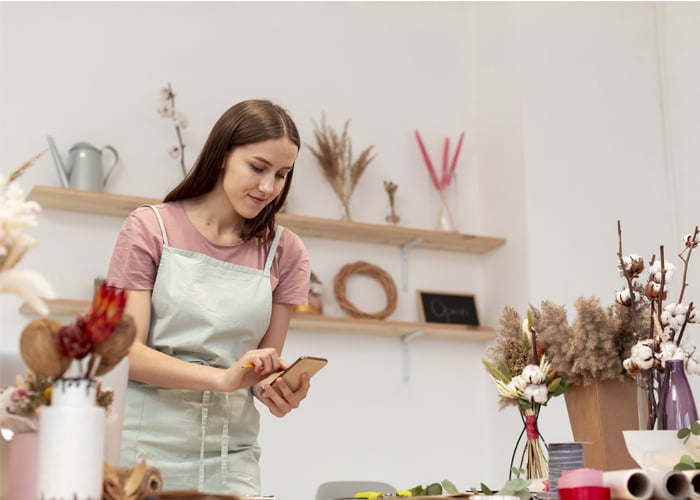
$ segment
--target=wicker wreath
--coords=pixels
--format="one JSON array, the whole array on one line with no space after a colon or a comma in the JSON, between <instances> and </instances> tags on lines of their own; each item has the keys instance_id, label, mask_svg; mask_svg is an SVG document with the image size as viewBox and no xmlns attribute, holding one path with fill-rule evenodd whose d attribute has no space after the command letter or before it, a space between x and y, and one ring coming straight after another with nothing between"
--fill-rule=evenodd
<instances>
[{"instance_id":1,"label":"wicker wreath","mask_svg":"<svg viewBox=\"0 0 700 500\"><path fill-rule=\"evenodd\" d=\"M380 268L366 262L359 261L354 263L343 266L334 279L334 294L337 301L340 306L345 312L351 316L361 318L384 319L395 311L397 304L397 290L394 282L390 275ZM383 310L375 313L368 313L358 310L345 296L347 279L354 274L361 274L366 275L375 279L381 284L385 292L387 304Z\"/></svg>"}]
</instances>

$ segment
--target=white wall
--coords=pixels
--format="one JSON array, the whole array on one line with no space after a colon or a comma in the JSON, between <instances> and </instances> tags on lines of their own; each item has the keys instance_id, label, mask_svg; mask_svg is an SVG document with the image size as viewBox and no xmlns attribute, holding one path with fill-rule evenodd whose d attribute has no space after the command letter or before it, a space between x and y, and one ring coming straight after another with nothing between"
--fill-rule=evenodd
<instances>
[{"instance_id":1,"label":"white wall","mask_svg":"<svg viewBox=\"0 0 700 500\"><path fill-rule=\"evenodd\" d=\"M455 140L463 129L467 137L451 199L460 232L506 237L507 245L483 257L417 249L411 254L410 291L401 293L394 319L416 321L415 288L477 293L483 325L494 325L504 303L523 308L544 299L570 305L579 294L611 298L615 288L616 219L622 218L626 251L650 255L661 242L670 248L698 222L693 195L698 184L695 138L699 73L694 64L699 39L694 29L700 10L696 4L608 3L345 3L251 3L205 2L49 3L0 3L0 159L5 174L45 146L45 135L52 134L64 152L78 140L114 145L123 159L107 191L159 198L179 179L179 168L165 153L175 137L167 122L156 114L159 88L170 80L191 126L184 133L190 163L216 118L228 106L244 98L267 97L288 107L308 144L323 111L337 130L348 117L355 151L374 143L378 155L360 182L351 207L355 221L382 223L388 205L382 180L398 182L398 212L405 226L432 229L437 219L437 197L425 171L411 132L417 127L436 156L445 134ZM374 478L404 488L448 478L465 490L483 481L496 487L504 480L519 418L514 410L497 412L495 392L481 365L485 343L418 339L411 343L411 382L402 382L400 341L393 338L293 331L284 355L320 354L331 360L301 408L284 420L263 416L263 491L290 500L312 499L318 483L329 479ZM93 277L104 273L120 222L117 218L45 210L34 233L41 242L20 264L45 274L62 298L89 298ZM343 315L332 296L332 279L342 265L362 257L400 278L399 254L396 248L307 238L313 268L326 285L326 314ZM303 149L288 210L293 213L330 217L340 213L338 202L310 153ZM2 296L0 348L14 348L26 318L18 313L19 298ZM544 411L541 427L548 441L571 440L563 401L555 401ZM380 310L384 294L369 280L358 279L347 293L362 310ZM60 185L51 160L47 155L20 179L26 191L34 184Z\"/></svg>"}]
</instances>

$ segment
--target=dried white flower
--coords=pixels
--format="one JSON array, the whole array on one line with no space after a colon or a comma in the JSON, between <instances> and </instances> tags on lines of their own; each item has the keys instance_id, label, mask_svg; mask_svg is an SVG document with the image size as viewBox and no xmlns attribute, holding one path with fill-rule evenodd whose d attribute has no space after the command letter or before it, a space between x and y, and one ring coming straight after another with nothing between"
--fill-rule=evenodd
<instances>
[{"instance_id":1,"label":"dried white flower","mask_svg":"<svg viewBox=\"0 0 700 500\"><path fill-rule=\"evenodd\" d=\"M168 153L171 157L176 159L179 157L180 153L180 147L176 145L173 145L168 149Z\"/></svg>"},{"instance_id":2,"label":"dried white flower","mask_svg":"<svg viewBox=\"0 0 700 500\"><path fill-rule=\"evenodd\" d=\"M545 380L545 375L540 367L536 365L527 365L522 369L521 377L529 384L540 384Z\"/></svg>"},{"instance_id":3,"label":"dried white flower","mask_svg":"<svg viewBox=\"0 0 700 500\"><path fill-rule=\"evenodd\" d=\"M533 384L526 387L523 392L523 397L529 401L542 404L547 402L548 397L548 393L547 388L544 384L539 384L535 385Z\"/></svg>"},{"instance_id":4,"label":"dried white flower","mask_svg":"<svg viewBox=\"0 0 700 500\"><path fill-rule=\"evenodd\" d=\"M163 117L168 118L172 118L174 115L174 108L170 101L166 102L162 102L158 108L158 113Z\"/></svg>"},{"instance_id":5,"label":"dried white flower","mask_svg":"<svg viewBox=\"0 0 700 500\"><path fill-rule=\"evenodd\" d=\"M163 101L167 101L171 100L174 96L169 88L163 87L160 92L162 102Z\"/></svg>"},{"instance_id":6,"label":"dried white flower","mask_svg":"<svg viewBox=\"0 0 700 500\"><path fill-rule=\"evenodd\" d=\"M656 283L661 283L662 275L661 263L659 259L649 268L649 276L652 281ZM672 279L676 268L674 264L669 262L665 262L665 269L664 267L665 275L664 282L669 283Z\"/></svg>"},{"instance_id":7,"label":"dried white flower","mask_svg":"<svg viewBox=\"0 0 700 500\"><path fill-rule=\"evenodd\" d=\"M700 364L696 358L695 356L692 356L687 359L685 365L687 374L700 374Z\"/></svg>"},{"instance_id":8,"label":"dried white flower","mask_svg":"<svg viewBox=\"0 0 700 500\"><path fill-rule=\"evenodd\" d=\"M188 124L188 122L187 117L183 114L178 112L174 114L173 119L175 125L181 128L187 128Z\"/></svg>"},{"instance_id":9,"label":"dried white flower","mask_svg":"<svg viewBox=\"0 0 700 500\"><path fill-rule=\"evenodd\" d=\"M638 255L634 254L630 254L630 255L622 257L623 269L618 263L618 271L621 276L625 276L625 272L632 279L637 278L644 268L644 260Z\"/></svg>"},{"instance_id":10,"label":"dried white flower","mask_svg":"<svg viewBox=\"0 0 700 500\"><path fill-rule=\"evenodd\" d=\"M666 333L679 332L686 320L687 306L683 304L672 303L666 305L663 312L661 313L660 318L661 323Z\"/></svg>"},{"instance_id":11,"label":"dried white flower","mask_svg":"<svg viewBox=\"0 0 700 500\"><path fill-rule=\"evenodd\" d=\"M656 353L656 357L661 363L663 367L666 361L676 359L685 359L685 355L684 351L675 344L675 342L669 340L660 343L658 352Z\"/></svg>"},{"instance_id":12,"label":"dried white flower","mask_svg":"<svg viewBox=\"0 0 700 500\"><path fill-rule=\"evenodd\" d=\"M637 342L631 349L630 357L622 363L629 370L628 366L634 367L642 370L646 370L653 367L654 363L653 340L648 339Z\"/></svg>"},{"instance_id":13,"label":"dried white flower","mask_svg":"<svg viewBox=\"0 0 700 500\"><path fill-rule=\"evenodd\" d=\"M527 385L527 383L522 376L518 375L513 377L510 382L505 387L514 395L510 397L519 397L519 396Z\"/></svg>"},{"instance_id":14,"label":"dried white flower","mask_svg":"<svg viewBox=\"0 0 700 500\"><path fill-rule=\"evenodd\" d=\"M626 306L630 306L632 302L631 303L630 289L626 288L622 290L617 292L616 293L616 302L622 305ZM641 301L641 295L636 290L634 293L634 299L637 304Z\"/></svg>"},{"instance_id":15,"label":"dried white flower","mask_svg":"<svg viewBox=\"0 0 700 500\"><path fill-rule=\"evenodd\" d=\"M34 271L14 269L14 267L28 250L37 244L36 240L24 233L24 229L37 226L36 212L40 211L40 206L36 202L24 200L23 192L16 182L9 183L4 177L0 175L0 293L10 293L18 295L27 301L28 305L44 316L49 310L40 297L49 298L54 298L54 292L47 280ZM35 161L39 155L22 166L17 172L21 172Z\"/></svg>"}]
</instances>

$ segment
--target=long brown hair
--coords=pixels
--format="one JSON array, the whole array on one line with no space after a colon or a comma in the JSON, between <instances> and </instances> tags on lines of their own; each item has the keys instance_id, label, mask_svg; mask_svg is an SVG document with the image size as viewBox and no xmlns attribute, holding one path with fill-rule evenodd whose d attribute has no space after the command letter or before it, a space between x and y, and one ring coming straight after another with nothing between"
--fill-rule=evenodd
<instances>
[{"instance_id":1,"label":"long brown hair","mask_svg":"<svg viewBox=\"0 0 700 500\"><path fill-rule=\"evenodd\" d=\"M215 186L221 175L221 169L227 157L236 147L278 138L288 138L300 149L300 138L295 124L287 112L282 107L266 100L247 100L234 105L223 114L214 125L198 157L189 173L163 200L167 202L196 197L210 192ZM245 241L254 237L272 239L274 234L275 215L284 205L291 185L294 169L291 169L286 176L286 180L281 193L254 218L246 220L241 232L241 238Z\"/></svg>"}]
</instances>

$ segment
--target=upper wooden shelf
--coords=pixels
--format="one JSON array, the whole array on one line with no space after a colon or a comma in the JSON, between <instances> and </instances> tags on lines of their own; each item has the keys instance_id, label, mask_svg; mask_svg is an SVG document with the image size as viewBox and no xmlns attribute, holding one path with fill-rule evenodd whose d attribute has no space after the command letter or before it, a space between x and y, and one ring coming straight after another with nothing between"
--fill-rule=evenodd
<instances>
[{"instance_id":1,"label":"upper wooden shelf","mask_svg":"<svg viewBox=\"0 0 700 500\"><path fill-rule=\"evenodd\" d=\"M295 330L395 336L400 337L422 330L424 337L458 340L490 340L495 338L496 332L491 328L433 323L422 323L343 317L333 317L315 314L294 312L289 328ZM66 299L45 300L52 316L75 316L87 312L90 307L90 301ZM24 314L36 314L29 306L25 303L19 310Z\"/></svg>"},{"instance_id":2,"label":"upper wooden shelf","mask_svg":"<svg viewBox=\"0 0 700 500\"><path fill-rule=\"evenodd\" d=\"M458 233L424 230L393 226L344 221L288 214L278 214L277 219L279 223L301 236L305 236L399 246L413 243L414 248L421 248L479 254L485 253L505 244L505 238L477 236ZM38 202L43 208L66 210L124 217L140 205L158 203L162 200L107 193L43 186L34 186L27 199Z\"/></svg>"}]
</instances>

